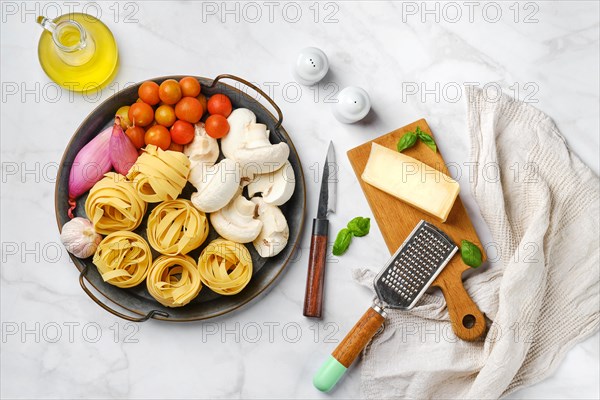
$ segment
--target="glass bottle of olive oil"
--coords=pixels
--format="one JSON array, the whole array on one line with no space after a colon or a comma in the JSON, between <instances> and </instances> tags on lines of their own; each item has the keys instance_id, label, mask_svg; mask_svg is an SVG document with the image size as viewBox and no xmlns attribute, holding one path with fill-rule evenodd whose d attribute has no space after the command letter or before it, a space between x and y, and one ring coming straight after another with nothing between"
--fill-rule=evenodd
<instances>
[{"instance_id":1,"label":"glass bottle of olive oil","mask_svg":"<svg viewBox=\"0 0 600 400\"><path fill-rule=\"evenodd\" d=\"M111 32L106 25L96 18L87 14L77 13L69 13L52 20L39 16L37 21L44 29L39 41L38 50L38 55L41 66L49 77L58 84L70 90L78 92L94 92L111 82L117 73L118 67L118 50L116 42Z\"/></svg>"}]
</instances>

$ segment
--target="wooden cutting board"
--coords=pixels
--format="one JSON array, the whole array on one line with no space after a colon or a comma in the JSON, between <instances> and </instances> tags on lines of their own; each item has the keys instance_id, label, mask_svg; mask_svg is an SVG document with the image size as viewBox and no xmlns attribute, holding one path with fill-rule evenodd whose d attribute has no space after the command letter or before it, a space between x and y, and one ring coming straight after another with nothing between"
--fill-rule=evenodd
<instances>
[{"instance_id":1,"label":"wooden cutting board","mask_svg":"<svg viewBox=\"0 0 600 400\"><path fill-rule=\"evenodd\" d=\"M434 136L424 118L413 123L363 144L347 152L348 157L391 254L396 251L421 219L434 224L450 236L459 247L462 239L467 240L477 244L485 257L485 253L460 197L457 198L446 222L443 223L394 197L362 181L361 177L369 157L372 142L395 150L398 140L407 132L414 132L417 126L427 134ZM471 341L478 339L485 333L486 327L484 316L464 288L462 282L462 273L470 268L463 262L459 251L431 285L440 287L445 297L453 329L456 335L464 340ZM446 165L439 151L435 153L419 140L416 145L403 153L449 175Z\"/></svg>"}]
</instances>

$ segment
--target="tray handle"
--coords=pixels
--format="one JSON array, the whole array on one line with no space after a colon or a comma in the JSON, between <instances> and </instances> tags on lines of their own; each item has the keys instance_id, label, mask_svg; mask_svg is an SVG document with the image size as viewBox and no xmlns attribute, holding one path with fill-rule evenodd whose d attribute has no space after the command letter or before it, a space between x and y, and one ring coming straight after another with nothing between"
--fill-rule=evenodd
<instances>
[{"instance_id":1,"label":"tray handle","mask_svg":"<svg viewBox=\"0 0 600 400\"><path fill-rule=\"evenodd\" d=\"M273 99L269 96L261 89L252 83L246 80L235 75L229 74L223 74L216 76L213 81L209 88L214 88L220 80L225 79L230 79L236 81L245 85L256 91L258 93L267 101L268 101L278 114L278 120L274 128L275 132L281 141L285 141L285 139L279 132L279 128L281 127L283 120L283 114L281 110L277 105Z\"/></svg>"},{"instance_id":2,"label":"tray handle","mask_svg":"<svg viewBox=\"0 0 600 400\"><path fill-rule=\"evenodd\" d=\"M130 316L122 313L108 306L95 296L85 284L85 276L88 270L88 265L85 265L81 271L79 277L79 281L80 285L86 294L96 303L105 310L114 315L128 321L135 322L143 322L147 320L156 316L161 316L165 318L169 318L169 314L163 311L156 310L152 310L145 315L146 316L138 317Z\"/></svg>"}]
</instances>

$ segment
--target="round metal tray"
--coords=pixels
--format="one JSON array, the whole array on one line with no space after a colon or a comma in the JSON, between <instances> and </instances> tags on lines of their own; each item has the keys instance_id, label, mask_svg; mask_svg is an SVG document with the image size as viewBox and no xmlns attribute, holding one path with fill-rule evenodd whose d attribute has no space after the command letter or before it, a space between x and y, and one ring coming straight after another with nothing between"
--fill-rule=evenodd
<instances>
[{"instance_id":1,"label":"round metal tray","mask_svg":"<svg viewBox=\"0 0 600 400\"><path fill-rule=\"evenodd\" d=\"M282 252L273 258L261 258L251 244L247 246L253 258L253 275L248 285L239 294L231 296L223 296L212 292L208 287L203 287L198 297L185 306L177 308L164 307L150 296L144 283L130 289L121 289L104 282L90 258L80 259L71 255L74 264L80 272L79 280L82 288L98 305L113 314L126 320L140 322L152 318L160 320L175 322L203 320L220 316L238 309L258 296L274 284L293 256L302 232L306 202L304 176L299 157L290 137L282 126L283 115L278 106L260 89L244 79L231 75L221 75L212 80L201 77L197 77L201 84L203 93L208 96L218 93L223 93L231 99L234 108L248 108L256 114L258 122L266 124L270 132L270 139L272 143L286 142L290 147L289 161L293 168L297 180L293 197L280 208L287 219L290 233L288 244ZM141 82L117 93L98 106L82 123L76 131L66 148L58 172L55 190L55 208L59 231L68 220L68 184L70 168L79 150L101 131L113 123L116 110L121 106L131 104L138 98L137 91ZM272 105L279 117L272 114L256 99L239 89L221 82L222 78L234 80L253 89ZM91 291L86 282L92 286L109 301L132 313L131 315L115 310L110 304L101 300ZM195 260L209 242L218 236L211 226L209 237L200 248L189 253ZM77 200L76 216L85 216L84 207L87 192ZM181 196L187 199L195 189L188 183ZM179 79L184 76L166 76L151 79L159 84L166 79ZM146 223L145 219L135 232L145 237ZM149 204L147 215L159 203Z\"/></svg>"}]
</instances>

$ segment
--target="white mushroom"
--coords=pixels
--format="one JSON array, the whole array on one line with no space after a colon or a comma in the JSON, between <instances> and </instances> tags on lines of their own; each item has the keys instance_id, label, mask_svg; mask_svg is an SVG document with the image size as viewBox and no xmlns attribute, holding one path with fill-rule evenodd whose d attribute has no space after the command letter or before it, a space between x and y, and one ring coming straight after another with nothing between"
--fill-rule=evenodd
<instances>
[{"instance_id":1,"label":"white mushroom","mask_svg":"<svg viewBox=\"0 0 600 400\"><path fill-rule=\"evenodd\" d=\"M260 220L255 218L256 204L246 199L243 195L239 194L228 205L216 212L210 214L211 223L219 235L226 239L239 243L248 243L254 240L258 236L261 231L263 224Z\"/></svg>"},{"instance_id":2,"label":"white mushroom","mask_svg":"<svg viewBox=\"0 0 600 400\"><path fill-rule=\"evenodd\" d=\"M214 165L219 155L219 147L216 139L209 136L206 132L204 123L201 122L194 124L195 132L192 142L184 146L183 152L190 159L190 165L192 168L197 164L201 163L205 164Z\"/></svg>"},{"instance_id":3,"label":"white mushroom","mask_svg":"<svg viewBox=\"0 0 600 400\"><path fill-rule=\"evenodd\" d=\"M202 185L207 181L203 175L205 168L214 165L219 155L219 149L217 140L207 135L205 130L204 123L197 123L195 126L195 133L193 141L184 147L184 154L189 157L191 170L187 180L194 185L197 190L201 190Z\"/></svg>"},{"instance_id":4,"label":"white mushroom","mask_svg":"<svg viewBox=\"0 0 600 400\"><path fill-rule=\"evenodd\" d=\"M258 193L262 193L262 198L265 202L276 206L280 206L288 201L294 193L295 185L295 177L292 165L287 160L284 165L279 169L271 173L256 175L253 181L248 184L248 195L251 197Z\"/></svg>"},{"instance_id":5,"label":"white mushroom","mask_svg":"<svg viewBox=\"0 0 600 400\"><path fill-rule=\"evenodd\" d=\"M198 184L198 192L193 193L190 199L194 206L201 211L208 213L214 212L226 206L236 194L240 185L240 172L237 163L230 159L226 158L213 166L199 165L201 169L197 170L201 180Z\"/></svg>"},{"instance_id":6,"label":"white mushroom","mask_svg":"<svg viewBox=\"0 0 600 400\"><path fill-rule=\"evenodd\" d=\"M244 108L237 108L231 113L227 119L230 127L229 133L221 139L221 149L225 157L228 158L235 159L235 152L240 148L244 146L245 140L245 134L247 126L256 122L256 117L254 113L248 109Z\"/></svg>"},{"instance_id":7,"label":"white mushroom","mask_svg":"<svg viewBox=\"0 0 600 400\"><path fill-rule=\"evenodd\" d=\"M287 160L290 152L289 147L286 143L271 144L268 137L269 133L264 124L251 123L246 129L246 136L244 146L235 151L234 156L240 167L242 178L248 178L252 180L256 174L261 174L270 173L282 167Z\"/></svg>"},{"instance_id":8,"label":"white mushroom","mask_svg":"<svg viewBox=\"0 0 600 400\"><path fill-rule=\"evenodd\" d=\"M278 207L267 203L261 198L256 197L250 201L258 205L258 218L262 223L262 228L259 235L253 242L255 248L261 257L272 257L280 253L286 247L289 237L289 229L286 218Z\"/></svg>"}]
</instances>

